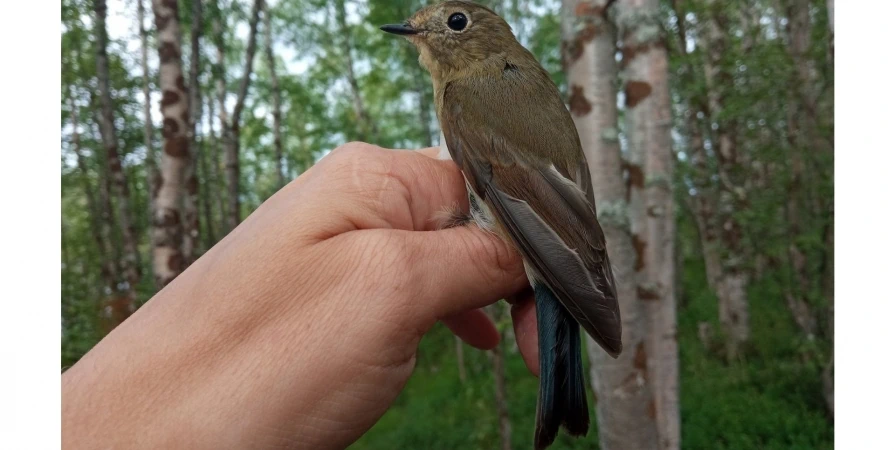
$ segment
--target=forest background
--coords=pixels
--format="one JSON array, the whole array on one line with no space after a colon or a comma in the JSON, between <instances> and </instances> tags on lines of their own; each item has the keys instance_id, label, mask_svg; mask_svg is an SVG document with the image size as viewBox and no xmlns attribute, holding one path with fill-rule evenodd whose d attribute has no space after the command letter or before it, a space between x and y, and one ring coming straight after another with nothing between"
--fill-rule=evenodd
<instances>
[{"instance_id":1,"label":"forest background","mask_svg":"<svg viewBox=\"0 0 894 450\"><path fill-rule=\"evenodd\" d=\"M759 0L747 3L706 0L493 0L486 3L507 19L520 41L540 59L567 100L593 171L599 212L619 274L627 351L619 360L609 360L588 341L593 402L599 427L585 441L560 437L554 448L601 448L810 449L832 448L834 408L834 156L834 37L832 0ZM378 25L402 21L423 4L418 1L350 0L269 1L259 0L63 0L61 45L62 368L68 367L281 187L341 143L358 139L394 149L437 145L438 135L430 82L409 43L378 31ZM440 325L422 340L414 376L392 409L353 448L528 448L531 442L537 385L517 353L505 304L489 308L506 339L495 352L467 349Z\"/></svg>"}]
</instances>

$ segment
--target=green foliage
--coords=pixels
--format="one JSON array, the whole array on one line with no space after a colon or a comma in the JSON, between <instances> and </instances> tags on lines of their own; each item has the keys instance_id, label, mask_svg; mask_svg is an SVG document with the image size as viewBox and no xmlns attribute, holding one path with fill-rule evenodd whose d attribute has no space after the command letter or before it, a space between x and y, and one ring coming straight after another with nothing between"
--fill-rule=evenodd
<instances>
[{"instance_id":1,"label":"green foliage","mask_svg":"<svg viewBox=\"0 0 894 450\"><path fill-rule=\"evenodd\" d=\"M684 306L679 316L682 435L682 448L691 449L830 449L833 445L833 428L820 396L820 367L805 360L804 342L785 308L778 286L765 280L755 284L749 293L752 315L752 343L748 360L726 363L717 348L703 346L697 332L700 323L709 323L717 330L717 302L707 285L701 260L688 260L684 267Z\"/></svg>"},{"instance_id":2,"label":"green foliage","mask_svg":"<svg viewBox=\"0 0 894 450\"><path fill-rule=\"evenodd\" d=\"M697 332L700 321L716 324L717 302L707 286L702 265L696 260L689 260L684 269L685 307L680 310L679 325L681 383L682 449L832 449L833 429L820 396L820 367L805 361L805 347L779 298L778 288L771 283L758 283L751 291L754 342L751 357L746 361L726 364L718 352L702 347ZM467 349L465 353L468 375L465 383L460 383L452 335L440 324L422 340L415 372L395 404L373 428L350 448L360 450L403 448L451 449L458 448L499 448L499 435L494 403L494 381L486 353ZM506 352L506 373L513 448L527 448L531 445L538 383L525 366L513 343L504 341ZM598 446L598 431L594 427L586 439L575 440L561 434L553 449L589 449Z\"/></svg>"},{"instance_id":3,"label":"green foliage","mask_svg":"<svg viewBox=\"0 0 894 450\"><path fill-rule=\"evenodd\" d=\"M823 293L829 249L827 232L832 224L833 164L831 152L819 151L792 129L792 116L798 117L797 67L790 54L776 1L764 0L750 3L718 2L710 8L704 0L661 2L668 42L675 153L679 155L674 184L678 215L677 247L681 257L679 327L683 449L831 449L834 431L822 401L820 374L832 348L827 331L809 340L798 330L783 299L792 292L804 295L827 329L829 304ZM364 136L346 73L346 54L339 38L347 32L361 99L378 130L374 143L391 148L414 148L436 144L438 133L430 81L409 42L380 33L378 25L403 21L427 1L346 0L347 26L342 30L336 19L335 0L279 1L272 6L275 62L283 103L283 140L288 180L297 177L335 146ZM102 337L108 328L98 318L108 296L100 271L102 257L96 247L87 197L106 181L107 165L94 117L98 110L91 3L84 0L62 1L61 171L62 183L62 368L72 365ZM498 420L494 408L494 381L488 354L466 348L468 378L460 383L452 335L440 324L422 340L414 374L392 409L352 449L427 448L499 448ZM706 280L700 237L690 202L696 194L737 195L717 174L721 166L712 136L718 124L733 124L738 134L738 150L749 162L729 171L730 183L742 187L744 200L726 213L741 227L741 251L735 254L753 277L749 287L752 340L743 359L728 363L723 359L717 300ZM108 53L119 144L131 192L131 201L144 268L137 294L141 302L155 294L150 263L147 151L143 142L141 70L133 49L138 43L135 27L123 35L112 35ZM276 190L273 156L271 70L263 56L263 33L259 33L257 58L240 129L241 198L247 215ZM561 59L559 2L555 0L495 0L485 2L503 15L564 92L566 83ZM224 68L230 113L243 72L249 1L220 1L220 12L206 2L203 45L202 95L216 99L212 18L219 14L223 21ZM538 384L511 343L504 343L508 396L513 448L530 448ZM813 4L809 57L817 73L818 136L828 141L833 134L831 89L834 81L827 46L824 1ZM226 193L218 120L210 131L204 117L199 137L212 174L200 174L200 195L210 195L212 224L200 213L203 233L213 229L220 240ZM707 103L709 87L704 75L705 47L695 44L710 13L728 17L723 30L726 44L717 68L724 77L722 107L709 119L693 106ZM691 115L709 141L704 170L693 165ZM70 96L80 118L80 139L87 172L79 171L73 149ZM808 287L802 289L788 253L793 244L805 254ZM597 429L584 441L561 435L552 449L596 448ZM792 178L793 154L802 156L806 168L802 180ZM798 229L789 226L789 198L802 210ZM157 49L150 48L150 88L155 93ZM701 324L710 324L716 335L704 345L698 335ZM119 257L121 242L118 227L111 227L113 258ZM184 40L188 44L190 8L181 5ZM760 27L744 26L739 17L758 16ZM159 146L160 123L154 123L155 145ZM677 38L681 23L686 26L682 43ZM677 18L670 3L675 3L684 16ZM184 65L188 59L188 45L184 45Z\"/></svg>"}]
</instances>

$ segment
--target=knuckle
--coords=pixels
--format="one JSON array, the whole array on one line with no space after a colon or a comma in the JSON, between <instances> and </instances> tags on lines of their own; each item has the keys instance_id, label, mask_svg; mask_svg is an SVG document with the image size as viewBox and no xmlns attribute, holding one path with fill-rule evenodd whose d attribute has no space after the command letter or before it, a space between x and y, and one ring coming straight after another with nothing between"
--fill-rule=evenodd
<instances>
[{"instance_id":1,"label":"knuckle","mask_svg":"<svg viewBox=\"0 0 894 450\"><path fill-rule=\"evenodd\" d=\"M345 157L348 156L354 156L365 153L372 149L376 148L375 146L359 141L351 141L338 146L331 152L333 156Z\"/></svg>"},{"instance_id":2,"label":"knuckle","mask_svg":"<svg viewBox=\"0 0 894 450\"><path fill-rule=\"evenodd\" d=\"M367 160L378 155L377 151L379 147L359 141L344 143L332 150L326 158L338 165L351 165L356 164L362 160Z\"/></svg>"},{"instance_id":3,"label":"knuckle","mask_svg":"<svg viewBox=\"0 0 894 450\"><path fill-rule=\"evenodd\" d=\"M361 142L351 142L335 147L322 161L327 167L326 173L332 187L340 187L352 193L362 193L366 191L372 179L371 175L382 171L387 165L384 159L384 153L380 147Z\"/></svg>"}]
</instances>

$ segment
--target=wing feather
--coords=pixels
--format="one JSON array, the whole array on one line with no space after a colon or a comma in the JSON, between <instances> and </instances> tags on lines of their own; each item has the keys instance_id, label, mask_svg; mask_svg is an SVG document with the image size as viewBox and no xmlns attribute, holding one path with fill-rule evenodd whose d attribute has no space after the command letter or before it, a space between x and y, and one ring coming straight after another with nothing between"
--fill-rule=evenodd
<instances>
[{"instance_id":1,"label":"wing feather","mask_svg":"<svg viewBox=\"0 0 894 450\"><path fill-rule=\"evenodd\" d=\"M558 95L536 94L547 91L533 89L521 96L493 90L518 88L524 89L531 84L519 84L518 74L512 79L497 83L481 78L452 82L444 89L440 119L448 149L463 171L471 187L490 207L508 237L572 316L610 355L617 356L621 350L621 323L616 291L603 233L596 217L589 175L574 125ZM532 134L528 128L523 132L519 129L532 120L556 125L538 128L540 134ZM517 104L508 105L498 101L486 102L482 98L515 99ZM488 96L478 95L484 88L490 91Z\"/></svg>"}]
</instances>

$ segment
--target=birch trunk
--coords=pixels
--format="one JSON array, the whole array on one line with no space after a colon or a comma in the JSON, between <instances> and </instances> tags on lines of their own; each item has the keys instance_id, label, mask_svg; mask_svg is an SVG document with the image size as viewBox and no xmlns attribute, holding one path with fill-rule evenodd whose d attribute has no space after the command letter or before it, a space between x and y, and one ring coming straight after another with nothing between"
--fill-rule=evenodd
<instances>
[{"instance_id":1,"label":"birch trunk","mask_svg":"<svg viewBox=\"0 0 894 450\"><path fill-rule=\"evenodd\" d=\"M636 256L632 244L618 137L618 119L616 101L615 29L607 19L608 1L585 2L577 0L564 0L562 20L563 36L563 59L568 75L571 111L579 132L582 145L588 161L594 186L597 213L606 236L608 251L615 270L622 320L624 350L618 359L613 359L590 339L586 341L591 363L591 382L597 398L596 414L599 425L601 449L656 449L658 441L655 410L648 378L646 344L646 317L641 304L637 301L634 271Z\"/></svg>"},{"instance_id":2,"label":"birch trunk","mask_svg":"<svg viewBox=\"0 0 894 450\"><path fill-rule=\"evenodd\" d=\"M269 6L265 4L263 13L264 17L265 37L265 53L268 69L270 71L273 106L272 114L273 118L274 150L275 165L277 173L277 189L282 188L286 183L286 172L287 168L284 167L284 157L281 130L281 122L282 118L281 109L281 95L273 50L272 18Z\"/></svg>"},{"instance_id":3,"label":"birch trunk","mask_svg":"<svg viewBox=\"0 0 894 450\"><path fill-rule=\"evenodd\" d=\"M156 208L153 224L153 250L156 284L160 289L165 286L184 270L184 256L182 252L183 233L181 204L184 193L184 177L189 161L189 114L188 93L184 81L181 60L181 34L177 2L169 0L153 0L152 4L158 33L159 57L159 86L162 92L161 111L163 118L163 152L161 158L161 182L155 202Z\"/></svg>"},{"instance_id":4,"label":"birch trunk","mask_svg":"<svg viewBox=\"0 0 894 450\"><path fill-rule=\"evenodd\" d=\"M130 209L130 194L127 180L119 155L118 139L114 123L114 106L110 90L108 57L106 49L108 40L106 28L106 19L107 9L105 0L94 0L97 78L101 108L99 116L99 124L103 145L105 149L118 212L118 224L121 231L123 249L121 267L124 280L123 293L129 303L125 308L130 314L136 309L136 294L135 290L140 278L140 261L135 230Z\"/></svg>"},{"instance_id":5,"label":"birch trunk","mask_svg":"<svg viewBox=\"0 0 894 450\"><path fill-rule=\"evenodd\" d=\"M404 46L406 56L413 70L412 78L414 91L417 96L417 104L420 127L422 138L421 142L423 146L428 146L435 145L432 129L432 114L431 100L432 96L425 88L431 84L426 84L425 75L422 68L416 63L413 51L409 46Z\"/></svg>"},{"instance_id":6,"label":"birch trunk","mask_svg":"<svg viewBox=\"0 0 894 450\"><path fill-rule=\"evenodd\" d=\"M834 0L826 0L827 12L828 18L829 40L829 50L830 60L834 66L834 37L835 33L834 28Z\"/></svg>"},{"instance_id":7,"label":"birch trunk","mask_svg":"<svg viewBox=\"0 0 894 450\"><path fill-rule=\"evenodd\" d=\"M154 201L159 185L159 176L157 162L157 156L153 142L154 131L151 114L150 77L148 66L148 30L145 26L145 11L143 0L137 0L138 8L137 16L141 45L141 64L142 76L144 135L144 145L146 149L146 166L147 184L149 196L149 209L150 217L154 217Z\"/></svg>"},{"instance_id":8,"label":"birch trunk","mask_svg":"<svg viewBox=\"0 0 894 450\"><path fill-rule=\"evenodd\" d=\"M216 53L215 63L213 72L218 110L217 119L219 123L220 135L215 137L215 171L218 175L218 183L216 187L220 219L219 223L221 231L221 235L225 235L230 226L228 185L226 178L226 156L227 148L226 137L229 126L229 120L227 112L226 101L227 92L226 87L226 66L224 32L224 19L219 6L219 0L212 0L211 5L213 13L212 30ZM209 100L209 111L214 111L214 102ZM209 120L213 120L215 115L211 112ZM210 131L214 133L213 125Z\"/></svg>"},{"instance_id":9,"label":"birch trunk","mask_svg":"<svg viewBox=\"0 0 894 450\"><path fill-rule=\"evenodd\" d=\"M335 13L337 22L340 48L344 62L347 79L350 89L355 116L358 122L359 140L367 142L375 142L378 137L378 130L375 123L373 122L364 102L355 73L354 62L352 54L352 45L351 30L347 23L345 4L345 0L336 0L335 5L336 9Z\"/></svg>"},{"instance_id":10,"label":"birch trunk","mask_svg":"<svg viewBox=\"0 0 894 450\"><path fill-rule=\"evenodd\" d=\"M199 228L198 193L199 185L197 175L197 170L201 151L197 128L202 116L202 107L199 80L201 60L200 46L202 30L202 0L191 0L191 11L192 21L190 31L190 64L188 90L190 114L188 128L189 150L189 161L186 168L185 181L185 193L183 207L183 225L184 229L182 250L185 263L184 269L190 265L198 256Z\"/></svg>"},{"instance_id":11,"label":"birch trunk","mask_svg":"<svg viewBox=\"0 0 894 450\"><path fill-rule=\"evenodd\" d=\"M710 254L710 261L706 256L706 268L709 280L719 300L719 317L726 335L727 359L734 359L740 357L744 344L750 339L750 320L746 289L749 281L748 273L742 268L745 251L741 244L742 228L731 213L739 206L744 193L729 177L738 162L736 142L736 124L734 120L723 116L724 100L723 90L732 86L731 76L719 67L726 48L726 37L717 15L722 13L716 5L718 0L709 0L708 5L709 12L705 20L706 29L699 34L698 44L706 53L703 66L707 95L707 114L711 121L712 141L716 146L717 176L722 186L721 192L711 197L716 204L702 210L712 212L703 218L706 237L713 238L720 237L722 248L713 239L702 243Z\"/></svg>"},{"instance_id":12,"label":"birch trunk","mask_svg":"<svg viewBox=\"0 0 894 450\"><path fill-rule=\"evenodd\" d=\"M118 270L109 247L111 242L110 224L104 220L101 210L101 206L97 201L93 188L90 182L87 162L81 146L80 133L80 124L78 107L74 99L73 93L69 92L69 98L70 116L72 129L71 142L72 148L76 156L77 167L81 174L82 184L86 198L90 217L91 233L94 239L100 263L100 272L101 278L104 283L103 296L110 296L117 290Z\"/></svg>"},{"instance_id":13,"label":"birch trunk","mask_svg":"<svg viewBox=\"0 0 894 450\"><path fill-rule=\"evenodd\" d=\"M100 155L100 171L98 185L99 214L104 228L103 235L108 238L107 244L110 250L109 256L111 260L110 268L115 277L115 281L112 285L114 291L108 295L115 293L117 295L121 281L121 248L120 243L115 234L116 222L111 196L112 190L112 183L108 160L104 155ZM99 119L94 111L94 121L98 127Z\"/></svg>"},{"instance_id":14,"label":"birch trunk","mask_svg":"<svg viewBox=\"0 0 894 450\"><path fill-rule=\"evenodd\" d=\"M421 133L423 138L422 145L427 147L433 145L431 121L431 107L430 103L431 95L425 91L425 85L420 70L414 70L414 89L417 96L417 102Z\"/></svg>"},{"instance_id":15,"label":"birch trunk","mask_svg":"<svg viewBox=\"0 0 894 450\"><path fill-rule=\"evenodd\" d=\"M213 214L209 222L209 230L214 230L215 237L225 222L226 208L226 201L223 191L222 181L223 179L221 162L221 154L222 144L215 131L215 100L209 95L207 108L208 106L207 124L209 131L209 149L210 165L209 172L211 189L206 189L206 191L213 194L213 200L217 210L217 215Z\"/></svg>"},{"instance_id":16,"label":"birch trunk","mask_svg":"<svg viewBox=\"0 0 894 450\"><path fill-rule=\"evenodd\" d=\"M826 326L824 330L825 334L830 341L834 343L834 276L835 272L834 267L834 219L827 226L825 233L825 245L826 249L825 262L822 277L823 277L822 284L823 296L825 297L828 309L827 312Z\"/></svg>"},{"instance_id":17,"label":"birch trunk","mask_svg":"<svg viewBox=\"0 0 894 450\"><path fill-rule=\"evenodd\" d=\"M671 122L671 108L668 81L668 56L661 32L662 26L658 0L622 0L618 5L617 23L622 43L622 61L628 137L631 159L628 165L628 179L631 202L631 222L636 259L637 296L645 310L648 322L647 363L654 398L660 449L680 449L679 379L675 288L675 221L672 189L673 167L670 130Z\"/></svg>"},{"instance_id":18,"label":"birch trunk","mask_svg":"<svg viewBox=\"0 0 894 450\"><path fill-rule=\"evenodd\" d=\"M811 338L817 333L817 321L809 302L810 283L807 265L807 257L798 242L798 237L803 231L802 223L804 212L802 208L804 184L805 164L802 152L804 151L799 134L800 127L797 116L798 103L794 95L789 95L787 111L788 133L789 148L787 150L789 161L788 195L785 204L785 212L790 243L787 250L790 267L794 275L794 280L786 288L785 297L787 306L796 324L807 338Z\"/></svg>"},{"instance_id":19,"label":"birch trunk","mask_svg":"<svg viewBox=\"0 0 894 450\"><path fill-rule=\"evenodd\" d=\"M203 140L198 154L200 171L199 178L202 182L200 188L200 196L202 208L202 221L204 224L204 230L200 231L204 242L204 251L210 250L217 241L215 231L214 206L212 192L216 192L216 176L209 160L212 156L211 152L216 144L212 127L213 121L212 116L209 111L207 124L209 127L206 138ZM204 107L202 113L199 118L199 124L206 116ZM198 101L204 105L204 98L200 97ZM209 105L214 104L210 100Z\"/></svg>"},{"instance_id":20,"label":"birch trunk","mask_svg":"<svg viewBox=\"0 0 894 450\"><path fill-rule=\"evenodd\" d=\"M494 376L495 400L495 405L498 418L499 430L500 434L501 450L511 450L512 447L511 442L512 433L511 428L511 421L509 416L508 397L506 385L505 360L503 346L506 340L501 331L501 338L500 342L490 353L490 357ZM505 308L506 304L494 304L484 310L497 325L499 330L499 325L504 315Z\"/></svg>"},{"instance_id":21,"label":"birch trunk","mask_svg":"<svg viewBox=\"0 0 894 450\"><path fill-rule=\"evenodd\" d=\"M216 59L214 69L215 86L216 88L221 136L225 131L229 126L229 121L226 104L226 63L225 52L224 29L223 16L219 6L219 0L212 0L213 15L212 26L212 30L216 53Z\"/></svg>"},{"instance_id":22,"label":"birch trunk","mask_svg":"<svg viewBox=\"0 0 894 450\"><path fill-rule=\"evenodd\" d=\"M224 120L226 108L224 100L225 91L220 98L221 108L221 119L225 126L222 132L222 137L225 151L226 171L229 199L229 207L227 224L230 231L236 227L241 221L240 180L240 166L239 162L240 146L240 122L250 84L257 42L257 32L260 10L263 5L263 0L255 0L252 7L249 25L249 38L246 50L244 70L232 115L228 123ZM222 58L222 50L219 49L219 58Z\"/></svg>"},{"instance_id":23,"label":"birch trunk","mask_svg":"<svg viewBox=\"0 0 894 450\"><path fill-rule=\"evenodd\" d=\"M788 137L791 147L788 152L790 168L789 193L786 205L787 219L789 227L790 244L788 250L789 259L795 279L793 285L786 294L786 302L798 327L807 338L813 338L817 331L817 320L809 301L809 294L812 290L810 269L808 268L806 252L797 239L803 232L802 222L807 213L802 206L806 201L804 193L809 172L806 165L805 156L809 156L809 152L826 148L825 142L819 135L817 112L816 70L815 65L808 55L810 43L810 22L809 11L810 3L802 0L792 0L787 7L788 24L786 28L788 36L788 48L796 70L791 80L792 90L787 107Z\"/></svg>"}]
</instances>

